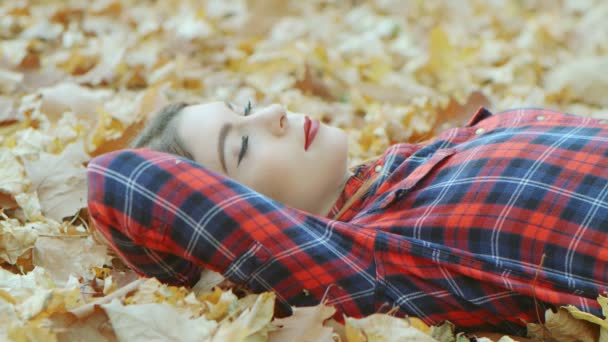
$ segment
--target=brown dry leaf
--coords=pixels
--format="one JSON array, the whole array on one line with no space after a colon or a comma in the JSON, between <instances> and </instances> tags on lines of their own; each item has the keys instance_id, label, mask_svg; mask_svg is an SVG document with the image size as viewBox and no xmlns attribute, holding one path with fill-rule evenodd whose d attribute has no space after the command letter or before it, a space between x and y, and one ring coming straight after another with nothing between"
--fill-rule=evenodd
<instances>
[{"instance_id":1,"label":"brown dry leaf","mask_svg":"<svg viewBox=\"0 0 608 342\"><path fill-rule=\"evenodd\" d=\"M0 220L0 259L5 261L13 265L17 263L19 257L32 248L38 235L37 232L31 224L21 225L18 220L10 218L11 219L6 219Z\"/></svg>"},{"instance_id":2,"label":"brown dry leaf","mask_svg":"<svg viewBox=\"0 0 608 342\"><path fill-rule=\"evenodd\" d=\"M448 321L446 321L439 325L432 326L430 330L430 335L435 339L439 341L453 341L456 339L455 334L455 328L454 324Z\"/></svg>"},{"instance_id":3,"label":"brown dry leaf","mask_svg":"<svg viewBox=\"0 0 608 342\"><path fill-rule=\"evenodd\" d=\"M72 236L39 236L36 241L33 252L33 263L37 266L43 267L50 272L55 282L58 286L62 286L66 284L70 275L83 276L88 273L92 267L111 263L106 247L95 243L90 237Z\"/></svg>"},{"instance_id":4,"label":"brown dry leaf","mask_svg":"<svg viewBox=\"0 0 608 342\"><path fill-rule=\"evenodd\" d=\"M25 176L25 169L11 150L2 148L0 151L0 192L8 194L16 195L25 191L30 182Z\"/></svg>"},{"instance_id":5,"label":"brown dry leaf","mask_svg":"<svg viewBox=\"0 0 608 342\"><path fill-rule=\"evenodd\" d=\"M0 192L0 207L4 210L10 209L14 209L18 207L18 205L13 195L12 195L8 193Z\"/></svg>"},{"instance_id":6,"label":"brown dry leaf","mask_svg":"<svg viewBox=\"0 0 608 342\"><path fill-rule=\"evenodd\" d=\"M26 322L26 325L14 325L9 328L7 335L7 341L30 342L58 342L56 334L46 327L40 326L38 322Z\"/></svg>"},{"instance_id":7,"label":"brown dry leaf","mask_svg":"<svg viewBox=\"0 0 608 342\"><path fill-rule=\"evenodd\" d=\"M284 318L273 320L272 325L279 326L278 330L270 332L269 339L270 342L290 341L297 342L320 341L333 341L334 332L332 328L322 324L336 312L335 308L322 303L312 307L296 307L292 308L294 312L291 316Z\"/></svg>"},{"instance_id":8,"label":"brown dry leaf","mask_svg":"<svg viewBox=\"0 0 608 342\"><path fill-rule=\"evenodd\" d=\"M454 127L463 127L475 112L475 111L481 107L488 107L491 105L490 101L482 92L476 91L469 95L469 96L465 103L461 104L458 101L451 99L447 106L442 110L438 112L435 121L432 131L430 132L430 136L434 136L447 129Z\"/></svg>"},{"instance_id":9,"label":"brown dry leaf","mask_svg":"<svg viewBox=\"0 0 608 342\"><path fill-rule=\"evenodd\" d=\"M86 206L86 170L82 164L90 158L84 150L84 143L80 140L67 146L59 155L55 155L42 152L38 160L32 161L21 158L26 170L27 176L31 182L33 189L37 192L44 215L60 222L64 217L74 215L77 211Z\"/></svg>"},{"instance_id":10,"label":"brown dry leaf","mask_svg":"<svg viewBox=\"0 0 608 342\"><path fill-rule=\"evenodd\" d=\"M211 340L216 342L231 341L268 341L268 333L271 328L270 324L274 311L275 294L271 292L266 292L257 296L256 302L252 307L243 311L237 318L232 321L228 321L224 320L219 326L217 331L213 336Z\"/></svg>"},{"instance_id":11,"label":"brown dry leaf","mask_svg":"<svg viewBox=\"0 0 608 342\"><path fill-rule=\"evenodd\" d=\"M562 307L569 312L573 317L579 320L592 323L600 327L599 340L603 342L608 341L608 318L602 319L591 314L584 312L573 306L569 305L569 306ZM600 295L597 299L601 306L604 317L608 317L608 297Z\"/></svg>"},{"instance_id":12,"label":"brown dry leaf","mask_svg":"<svg viewBox=\"0 0 608 342\"><path fill-rule=\"evenodd\" d=\"M325 100L329 101L333 101L335 98L331 91L325 83L322 78L320 71L312 68L311 66L307 64L304 69L302 77L295 82L294 87L301 90L303 93L321 97Z\"/></svg>"},{"instance_id":13,"label":"brown dry leaf","mask_svg":"<svg viewBox=\"0 0 608 342\"><path fill-rule=\"evenodd\" d=\"M191 341L195 342L208 339L217 327L217 322L208 320L203 317L192 319L186 315L178 311L171 305L164 303L123 305L117 300L113 300L110 304L100 305L105 311L109 318L115 333L119 340L124 341Z\"/></svg>"},{"instance_id":14,"label":"brown dry leaf","mask_svg":"<svg viewBox=\"0 0 608 342\"><path fill-rule=\"evenodd\" d=\"M345 321L345 332L348 342L368 342L410 341L436 341L433 337L412 326L406 319L394 317L387 314L373 314L364 318L356 319L347 317Z\"/></svg>"},{"instance_id":15,"label":"brown dry leaf","mask_svg":"<svg viewBox=\"0 0 608 342\"><path fill-rule=\"evenodd\" d=\"M41 109L51 121L56 122L61 117L64 112L69 111L73 112L78 118L83 120L93 127L98 119L96 108L101 107L104 100L108 98L110 93L106 91L93 91L89 89L71 82L64 82L53 86L41 89L40 92L42 96L41 103Z\"/></svg>"},{"instance_id":16,"label":"brown dry leaf","mask_svg":"<svg viewBox=\"0 0 608 342\"><path fill-rule=\"evenodd\" d=\"M125 304L135 304L156 303L165 302L172 305L182 307L187 306L186 299L188 292L186 288L174 286L169 286L169 285L161 283L155 278L142 279L143 283L137 287L137 292L136 292L125 300Z\"/></svg>"},{"instance_id":17,"label":"brown dry leaf","mask_svg":"<svg viewBox=\"0 0 608 342\"><path fill-rule=\"evenodd\" d=\"M212 297L202 296L198 299L202 301L206 307L206 311L205 316L207 319L219 321L224 319L230 312L231 308L233 311L236 305L241 302L230 290L226 291L222 291L217 287L213 293L211 291ZM210 301L205 299L212 299ZM219 297L216 296L219 294Z\"/></svg>"},{"instance_id":18,"label":"brown dry leaf","mask_svg":"<svg viewBox=\"0 0 608 342\"><path fill-rule=\"evenodd\" d=\"M20 209L14 213L15 217L21 220L26 222L41 221L45 221L38 198L36 193L21 193L14 197Z\"/></svg>"},{"instance_id":19,"label":"brown dry leaf","mask_svg":"<svg viewBox=\"0 0 608 342\"><path fill-rule=\"evenodd\" d=\"M114 342L119 341L113 330L108 317L104 310L98 307L95 307L92 314L82 319L79 319L69 312L65 313L57 313L50 316L49 319L51 322L52 329L56 334L58 342L72 342L76 341L99 342Z\"/></svg>"},{"instance_id":20,"label":"brown dry leaf","mask_svg":"<svg viewBox=\"0 0 608 342\"><path fill-rule=\"evenodd\" d=\"M544 325L529 323L527 325L528 333L528 337L539 340L543 340L548 339L556 341L571 342L581 341L586 342L598 341L599 333L599 327L584 320L575 318L564 308L559 308L557 312L553 312L550 308L545 311L545 321Z\"/></svg>"}]
</instances>

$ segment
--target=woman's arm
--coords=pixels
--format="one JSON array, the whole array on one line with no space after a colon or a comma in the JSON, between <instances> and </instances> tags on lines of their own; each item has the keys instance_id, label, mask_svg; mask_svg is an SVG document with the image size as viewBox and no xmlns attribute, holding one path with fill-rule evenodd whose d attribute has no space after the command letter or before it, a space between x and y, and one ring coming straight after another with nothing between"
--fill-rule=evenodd
<instances>
[{"instance_id":1,"label":"woman's arm","mask_svg":"<svg viewBox=\"0 0 608 342\"><path fill-rule=\"evenodd\" d=\"M129 265L142 274L156 277L168 283L190 285L196 281L201 266L221 273L235 284L248 286L253 292L275 290L280 303L287 309L291 305L312 305L318 303L326 294L330 304L334 304L339 312L354 316L371 313L374 309L375 267L373 253L375 234L345 223L311 215L283 205L248 188L187 159L147 149L133 149L113 152L94 158L88 165L89 194L88 199L89 211L97 227Z\"/></svg>"}]
</instances>

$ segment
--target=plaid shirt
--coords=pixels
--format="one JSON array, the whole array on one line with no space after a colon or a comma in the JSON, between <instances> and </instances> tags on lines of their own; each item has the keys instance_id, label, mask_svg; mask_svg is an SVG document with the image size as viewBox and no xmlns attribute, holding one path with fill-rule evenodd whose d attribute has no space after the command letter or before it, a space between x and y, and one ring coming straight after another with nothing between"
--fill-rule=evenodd
<instances>
[{"instance_id":1,"label":"plaid shirt","mask_svg":"<svg viewBox=\"0 0 608 342\"><path fill-rule=\"evenodd\" d=\"M601 121L537 109L518 109L494 115L482 107L465 127L449 129L430 141L418 144L398 144L389 148L376 162L357 167L337 204L325 218L288 207L187 159L147 149L130 149L112 152L94 158L88 165L88 206L95 225L122 258L138 273L172 284L191 285L197 281L202 267L212 269L255 292L275 291L278 307L317 305L324 295L337 310L337 320L344 314L356 317L398 307L399 314L419 317L431 325L447 319L462 328L492 330L519 335L525 334L525 322L537 322L535 296L542 314L547 307L571 304L599 316L601 311L596 299L608 286L608 125ZM356 202L339 220L329 219L365 180L379 172L378 179L368 194Z\"/></svg>"}]
</instances>

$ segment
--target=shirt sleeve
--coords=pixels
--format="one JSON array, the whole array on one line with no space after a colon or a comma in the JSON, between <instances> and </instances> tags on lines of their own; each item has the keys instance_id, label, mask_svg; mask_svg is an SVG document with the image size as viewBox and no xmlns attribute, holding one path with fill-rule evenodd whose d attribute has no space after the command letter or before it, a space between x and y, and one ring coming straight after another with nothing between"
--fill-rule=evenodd
<instances>
[{"instance_id":1,"label":"shirt sleeve","mask_svg":"<svg viewBox=\"0 0 608 342\"><path fill-rule=\"evenodd\" d=\"M376 232L360 228L352 224L313 215L288 207L188 159L144 148L119 150L96 157L88 164L88 208L95 225L127 263L141 274L156 277L168 283L192 285L203 267L219 272L235 283L246 286L255 292L273 291L277 294L278 304L288 311L291 305L314 305L324 298L337 309L337 319L346 311L350 316L366 315L374 312L375 265L372 251Z\"/></svg>"}]
</instances>

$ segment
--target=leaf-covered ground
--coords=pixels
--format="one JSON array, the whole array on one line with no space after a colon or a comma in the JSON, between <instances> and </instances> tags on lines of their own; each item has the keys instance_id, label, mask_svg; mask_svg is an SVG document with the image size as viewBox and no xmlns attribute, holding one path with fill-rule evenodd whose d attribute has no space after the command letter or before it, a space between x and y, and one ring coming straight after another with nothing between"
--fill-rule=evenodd
<instances>
[{"instance_id":1,"label":"leaf-covered ground","mask_svg":"<svg viewBox=\"0 0 608 342\"><path fill-rule=\"evenodd\" d=\"M462 124L480 104L496 112L509 108L531 106L608 119L608 2L601 0L467 0L450 1L428 0L312 0L308 1L256 0L94 0L1 0L0 7L0 265L0 340L31 341L177 340L182 341L318 341L340 339L344 341L467 340L448 324L432 327L415 318L399 319L385 313L358 319L347 318L344 327L329 319L334 309L323 305L296 309L294 317L273 318L274 294L242 294L238 289L214 287L222 278L207 272L194 289L168 287L152 279L140 279L90 236L86 205L85 165L93 156L123 147L155 110L174 100L201 101L223 99L238 103L278 103L345 129L349 136L352 165L380 153L392 143L421 141L448 127ZM564 307L557 312L538 313L546 317L546 325L529 325L530 337L568 341L608 339L606 321Z\"/></svg>"}]
</instances>

